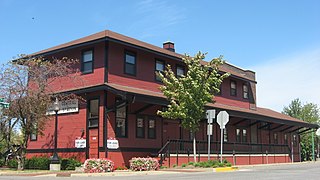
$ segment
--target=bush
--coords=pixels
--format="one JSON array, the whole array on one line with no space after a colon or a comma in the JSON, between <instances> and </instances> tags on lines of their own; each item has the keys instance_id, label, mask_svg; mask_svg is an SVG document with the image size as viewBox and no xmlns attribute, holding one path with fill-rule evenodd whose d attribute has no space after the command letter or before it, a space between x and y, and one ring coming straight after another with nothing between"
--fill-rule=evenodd
<instances>
[{"instance_id":1,"label":"bush","mask_svg":"<svg viewBox=\"0 0 320 180\"><path fill-rule=\"evenodd\" d=\"M27 159L25 161L25 169L34 169L49 170L50 160L48 157L31 157L33 158Z\"/></svg>"},{"instance_id":2,"label":"bush","mask_svg":"<svg viewBox=\"0 0 320 180\"><path fill-rule=\"evenodd\" d=\"M5 165L5 161L2 159L0 159L0 167L4 166Z\"/></svg>"},{"instance_id":3,"label":"bush","mask_svg":"<svg viewBox=\"0 0 320 180\"><path fill-rule=\"evenodd\" d=\"M115 168L117 170L126 170L129 169L125 166L121 167L123 166L120 166Z\"/></svg>"},{"instance_id":4,"label":"bush","mask_svg":"<svg viewBox=\"0 0 320 180\"><path fill-rule=\"evenodd\" d=\"M7 165L8 165L9 168L17 168L18 166L17 160L13 159L12 159L10 160L9 160Z\"/></svg>"},{"instance_id":5,"label":"bush","mask_svg":"<svg viewBox=\"0 0 320 180\"><path fill-rule=\"evenodd\" d=\"M76 167L80 167L81 166L81 162L77 160L74 158L65 158L61 159L61 170L75 170Z\"/></svg>"},{"instance_id":6,"label":"bush","mask_svg":"<svg viewBox=\"0 0 320 180\"><path fill-rule=\"evenodd\" d=\"M182 164L181 167L183 168L187 166L187 164Z\"/></svg>"},{"instance_id":7,"label":"bush","mask_svg":"<svg viewBox=\"0 0 320 180\"><path fill-rule=\"evenodd\" d=\"M110 172L114 171L114 163L113 161L106 158L101 158L103 159L87 159L84 164L84 172L89 173L95 173Z\"/></svg>"},{"instance_id":8,"label":"bush","mask_svg":"<svg viewBox=\"0 0 320 180\"><path fill-rule=\"evenodd\" d=\"M133 158L129 161L130 163L130 169L134 171L143 171L154 170L158 170L159 168L159 164L157 159L153 158L141 158L137 157L139 158Z\"/></svg>"}]
</instances>

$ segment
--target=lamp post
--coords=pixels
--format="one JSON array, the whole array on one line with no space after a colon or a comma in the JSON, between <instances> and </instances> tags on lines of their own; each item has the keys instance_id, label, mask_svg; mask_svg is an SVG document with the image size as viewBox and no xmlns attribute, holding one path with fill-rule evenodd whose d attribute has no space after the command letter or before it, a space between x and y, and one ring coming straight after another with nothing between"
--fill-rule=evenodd
<instances>
[{"instance_id":1,"label":"lamp post","mask_svg":"<svg viewBox=\"0 0 320 180\"><path fill-rule=\"evenodd\" d=\"M60 170L60 162L57 152L57 132L58 126L57 128L58 124L58 111L60 110L58 98L57 100L57 97L53 105L53 108L55 112L55 122L54 139L54 153L51 159L50 168L50 170Z\"/></svg>"}]
</instances>

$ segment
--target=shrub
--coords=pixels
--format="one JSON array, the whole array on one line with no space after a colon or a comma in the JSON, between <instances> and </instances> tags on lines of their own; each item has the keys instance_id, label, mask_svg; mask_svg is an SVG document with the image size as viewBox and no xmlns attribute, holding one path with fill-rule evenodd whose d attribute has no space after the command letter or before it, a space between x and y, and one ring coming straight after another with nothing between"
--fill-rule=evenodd
<instances>
[{"instance_id":1,"label":"shrub","mask_svg":"<svg viewBox=\"0 0 320 180\"><path fill-rule=\"evenodd\" d=\"M177 164L173 164L173 168L177 167Z\"/></svg>"},{"instance_id":2,"label":"shrub","mask_svg":"<svg viewBox=\"0 0 320 180\"><path fill-rule=\"evenodd\" d=\"M161 166L160 169L165 169L169 167L166 166Z\"/></svg>"},{"instance_id":3,"label":"shrub","mask_svg":"<svg viewBox=\"0 0 320 180\"><path fill-rule=\"evenodd\" d=\"M74 158L63 158L61 161L61 170L75 170L76 167L80 167L81 166L81 162L77 160Z\"/></svg>"},{"instance_id":4,"label":"shrub","mask_svg":"<svg viewBox=\"0 0 320 180\"><path fill-rule=\"evenodd\" d=\"M143 171L154 170L158 170L159 166L158 160L154 158L143 158L137 157L139 158L133 158L129 161L130 163L130 169L134 171Z\"/></svg>"},{"instance_id":5,"label":"shrub","mask_svg":"<svg viewBox=\"0 0 320 180\"><path fill-rule=\"evenodd\" d=\"M118 166L120 167L116 167L115 170L125 170L129 169L125 166Z\"/></svg>"},{"instance_id":6,"label":"shrub","mask_svg":"<svg viewBox=\"0 0 320 180\"><path fill-rule=\"evenodd\" d=\"M35 169L48 170L49 168L50 163L50 159L47 157L33 157L29 159L26 159L25 162L25 169Z\"/></svg>"},{"instance_id":7,"label":"shrub","mask_svg":"<svg viewBox=\"0 0 320 180\"><path fill-rule=\"evenodd\" d=\"M17 160L13 159L12 159L10 160L9 160L7 165L8 165L9 168L17 168L18 166Z\"/></svg>"},{"instance_id":8,"label":"shrub","mask_svg":"<svg viewBox=\"0 0 320 180\"><path fill-rule=\"evenodd\" d=\"M0 167L4 166L5 165L5 161L2 159L0 159Z\"/></svg>"},{"instance_id":9,"label":"shrub","mask_svg":"<svg viewBox=\"0 0 320 180\"><path fill-rule=\"evenodd\" d=\"M114 162L112 160L105 158L101 158L103 159L87 159L84 164L84 172L89 173L95 173L110 172L114 171Z\"/></svg>"},{"instance_id":10,"label":"shrub","mask_svg":"<svg viewBox=\"0 0 320 180\"><path fill-rule=\"evenodd\" d=\"M183 168L187 166L187 164L182 164L181 167Z\"/></svg>"},{"instance_id":11,"label":"shrub","mask_svg":"<svg viewBox=\"0 0 320 180\"><path fill-rule=\"evenodd\" d=\"M194 165L194 162L190 161L192 162L188 162L188 165Z\"/></svg>"}]
</instances>

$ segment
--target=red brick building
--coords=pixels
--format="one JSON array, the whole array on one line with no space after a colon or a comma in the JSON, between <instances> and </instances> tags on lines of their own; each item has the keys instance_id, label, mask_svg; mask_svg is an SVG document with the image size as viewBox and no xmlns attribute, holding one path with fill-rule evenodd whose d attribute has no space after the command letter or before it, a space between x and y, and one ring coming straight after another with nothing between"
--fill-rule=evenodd
<instances>
[{"instance_id":1,"label":"red brick building","mask_svg":"<svg viewBox=\"0 0 320 180\"><path fill-rule=\"evenodd\" d=\"M190 133L180 127L178 120L171 120L157 116L156 112L167 105L167 101L158 88L161 84L156 76L155 71L163 71L166 64L170 64L177 75L185 73L186 69L181 59L182 55L174 52L174 44L170 42L164 43L162 48L107 30L32 54L39 55L49 58L55 57L59 58L66 57L81 60L76 68L81 69L81 77L83 81L77 83L68 81L64 79L51 86L58 92L71 92L81 95L87 101L78 103L75 111L67 111L58 115L58 155L64 157L76 156L81 159L106 157L114 160L117 166L127 165L130 158L138 156L154 156L159 158L164 165L182 164L193 158L189 155L192 150ZM248 70L244 70L226 63L220 67L221 72L228 72L232 75L221 84L221 92L215 98L216 103L207 105L207 109L226 110L230 116L230 120L226 127L224 139L224 158L235 164L255 164L299 161L299 135L319 126L307 123L268 109L257 107L255 72ZM32 135L28 149L28 156L52 154L54 145L54 121L49 121L44 136ZM203 119L200 126L200 131L196 134L198 154L198 159L207 160L207 121ZM212 159L217 158L219 152L220 130L218 124L214 123L211 147ZM107 148L108 139L118 139L119 148L110 146ZM75 142L80 138L85 148L76 147Z\"/></svg>"}]
</instances>

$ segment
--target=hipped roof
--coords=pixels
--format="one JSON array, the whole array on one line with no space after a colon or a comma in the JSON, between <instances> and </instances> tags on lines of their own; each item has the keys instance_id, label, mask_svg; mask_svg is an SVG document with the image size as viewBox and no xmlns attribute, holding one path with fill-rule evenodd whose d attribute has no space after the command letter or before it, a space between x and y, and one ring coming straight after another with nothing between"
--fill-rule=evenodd
<instances>
[{"instance_id":1,"label":"hipped roof","mask_svg":"<svg viewBox=\"0 0 320 180\"><path fill-rule=\"evenodd\" d=\"M167 56L171 58L181 60L184 55L174 52L168 50L136 39L126 36L109 30L105 30L100 32L72 41L62 44L46 49L40 51L29 55L31 56L46 55L60 51L64 50L67 48L71 48L76 47L90 43L93 43L97 41L102 41L107 40L127 45L138 47ZM255 72L241 69L226 62L226 63L219 67L220 71L230 73L231 75L255 82L255 78L251 75L247 75ZM204 65L207 61L203 61Z\"/></svg>"}]
</instances>

